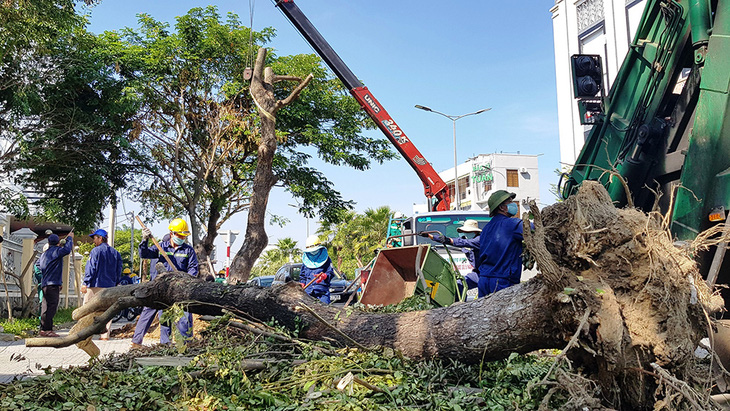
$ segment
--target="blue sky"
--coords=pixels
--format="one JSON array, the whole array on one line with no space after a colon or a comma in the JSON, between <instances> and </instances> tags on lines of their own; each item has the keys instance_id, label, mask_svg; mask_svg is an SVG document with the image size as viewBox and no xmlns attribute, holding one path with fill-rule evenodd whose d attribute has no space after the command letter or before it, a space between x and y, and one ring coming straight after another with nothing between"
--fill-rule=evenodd
<instances>
[{"instance_id":1,"label":"blue sky","mask_svg":"<svg viewBox=\"0 0 730 411\"><path fill-rule=\"evenodd\" d=\"M353 1L297 0L297 4L351 69L372 92L438 172L453 167L452 122L445 118L413 108L417 103L448 114L458 115L492 107L490 112L464 118L457 122L457 154L460 162L473 155L495 152L520 152L524 154L543 154L539 159L540 197L544 206L555 201L548 188L558 180L552 171L559 167L559 148L551 13L552 1L399 1L385 0ZM136 13L147 13L156 19L174 24L174 19L194 7L217 6L220 13L235 12L247 27L250 21L249 6L253 7L253 28L275 27L277 34L270 45L279 56L314 52L271 1L174 1L106 0L89 10L91 31L97 32L137 26ZM364 172L329 166L320 167L346 198L356 201L356 211L385 205L410 215L413 203L424 203L422 183L404 160L393 160ZM271 244L282 237L292 237L302 245L306 236L305 219L290 205L295 201L280 189L275 189L270 200L270 211L291 220L286 227L267 226ZM245 232L246 216L244 212L222 228ZM164 225L155 225L155 234L164 232ZM313 233L317 226L312 220L309 228ZM373 129L372 136L382 137L379 131ZM241 243L239 238L233 248L237 250ZM224 250L218 247L220 260ZM128 210L135 207L127 202Z\"/></svg>"}]
</instances>

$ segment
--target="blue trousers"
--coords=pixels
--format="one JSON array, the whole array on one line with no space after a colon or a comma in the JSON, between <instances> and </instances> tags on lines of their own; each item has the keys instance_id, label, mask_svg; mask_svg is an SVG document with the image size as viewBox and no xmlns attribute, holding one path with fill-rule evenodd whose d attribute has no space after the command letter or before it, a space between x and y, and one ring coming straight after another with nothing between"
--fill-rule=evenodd
<instances>
[{"instance_id":1,"label":"blue trousers","mask_svg":"<svg viewBox=\"0 0 730 411\"><path fill-rule=\"evenodd\" d=\"M153 309L145 306L137 321L132 342L138 344L142 344L144 336L148 331L155 317L161 315L162 311ZM188 312L184 312L184 315L178 320L176 325L183 338L188 339L192 337L193 323L192 314ZM160 324L160 344L166 344L170 343L171 329L169 325Z\"/></svg>"},{"instance_id":2,"label":"blue trousers","mask_svg":"<svg viewBox=\"0 0 730 411\"><path fill-rule=\"evenodd\" d=\"M494 277L488 277L480 276L478 284L478 297L480 298L508 287L514 284L506 278Z\"/></svg>"}]
</instances>

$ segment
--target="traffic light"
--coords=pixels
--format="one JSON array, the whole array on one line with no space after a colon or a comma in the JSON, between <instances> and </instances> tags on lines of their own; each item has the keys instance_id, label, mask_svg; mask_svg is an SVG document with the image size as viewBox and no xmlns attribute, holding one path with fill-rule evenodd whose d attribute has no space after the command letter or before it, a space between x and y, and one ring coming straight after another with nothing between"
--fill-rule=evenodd
<instances>
[{"instance_id":1,"label":"traffic light","mask_svg":"<svg viewBox=\"0 0 730 411\"><path fill-rule=\"evenodd\" d=\"M573 77L574 98L595 98L602 90L602 81L603 75L600 55L583 55L580 54L571 56L571 65Z\"/></svg>"},{"instance_id":2,"label":"traffic light","mask_svg":"<svg viewBox=\"0 0 730 411\"><path fill-rule=\"evenodd\" d=\"M571 65L573 80L573 86L574 96L578 101L578 106L581 124L595 124L603 120L603 115L603 74L602 70L601 59L599 55L592 55L579 54L571 56Z\"/></svg>"}]
</instances>

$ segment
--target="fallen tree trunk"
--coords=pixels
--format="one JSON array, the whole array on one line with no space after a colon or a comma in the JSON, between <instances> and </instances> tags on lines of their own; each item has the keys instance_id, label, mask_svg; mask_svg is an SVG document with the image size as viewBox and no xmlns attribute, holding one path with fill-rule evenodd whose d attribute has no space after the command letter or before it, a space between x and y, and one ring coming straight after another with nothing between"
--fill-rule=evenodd
<instances>
[{"instance_id":1,"label":"fallen tree trunk","mask_svg":"<svg viewBox=\"0 0 730 411\"><path fill-rule=\"evenodd\" d=\"M298 284L292 283L265 289L249 285L225 285L218 283L201 281L183 273L168 273L149 283L105 289L91 303L74 310L74 319L106 312L97 317L94 325L75 336L71 335L63 338L38 338L26 340L26 346L43 346L64 347L78 342L101 330L112 314L128 306L141 305L164 309L176 303L182 303L188 311L203 315L221 315L224 308L265 322L274 319L281 325L293 330L300 326L303 330L302 337L317 340L327 340L343 346L384 347L394 348L410 358L448 358L470 363L503 358L514 352L528 352L541 348L561 348L575 329L563 333L553 319L557 311L567 318L572 318L573 306L559 303L539 280L528 282L483 299L432 310L394 314L373 314L326 305L306 295Z\"/></svg>"},{"instance_id":2,"label":"fallen tree trunk","mask_svg":"<svg viewBox=\"0 0 730 411\"><path fill-rule=\"evenodd\" d=\"M95 333L101 330L109 314L135 304L163 308L181 302L189 312L218 316L224 308L264 322L274 319L281 325L293 330L301 328L301 337L328 341L345 346L392 348L413 359L436 358L451 359L469 363L504 358L513 352L526 353L542 348L566 348L567 354L599 388L597 395L609 406L626 409L650 409L663 400L670 408L685 400L691 404L698 402L684 391L678 394L667 382L666 371L678 379L697 383L691 371L694 361L693 353L700 339L706 334L707 314L720 306L701 279L694 263L685 252L674 247L661 219L633 210L617 210L601 185L585 183L577 195L540 213L534 206L536 232L526 235L526 242L544 275L478 300L426 311L391 314L370 313L324 305L304 294L298 285L290 284L267 289L246 285L226 285L201 281L181 273L162 274L154 282L106 289L89 304L74 311L74 319L103 314L91 327ZM27 346L68 346L89 336L87 331L62 339L28 339Z\"/></svg>"}]
</instances>

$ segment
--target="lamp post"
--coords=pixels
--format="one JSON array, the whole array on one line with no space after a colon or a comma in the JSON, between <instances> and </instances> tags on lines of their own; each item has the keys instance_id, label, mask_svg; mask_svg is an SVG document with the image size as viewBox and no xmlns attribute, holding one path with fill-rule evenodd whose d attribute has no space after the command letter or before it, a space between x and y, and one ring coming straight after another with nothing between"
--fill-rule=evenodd
<instances>
[{"instance_id":1,"label":"lamp post","mask_svg":"<svg viewBox=\"0 0 730 411\"><path fill-rule=\"evenodd\" d=\"M451 120L453 124L453 133L454 155L454 170L455 178L454 182L455 192L455 209L458 210L460 209L460 200L459 191L458 176L457 165L458 167L457 158L456 133L456 121L464 117L479 114L491 110L491 108L487 108L483 109L473 112L461 115L456 116L452 115L448 115L425 106L419 105L415 105L415 108L434 113L441 115Z\"/></svg>"}]
</instances>

